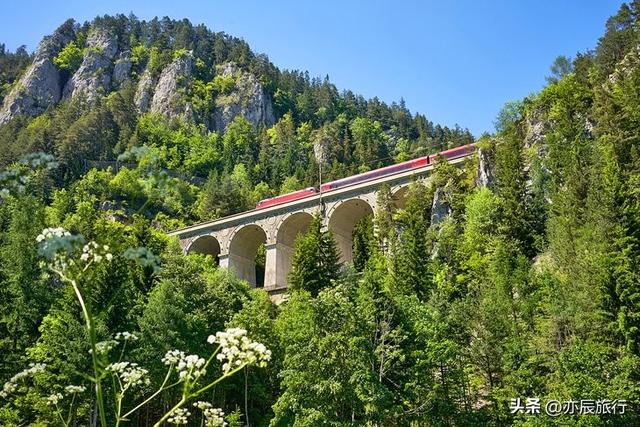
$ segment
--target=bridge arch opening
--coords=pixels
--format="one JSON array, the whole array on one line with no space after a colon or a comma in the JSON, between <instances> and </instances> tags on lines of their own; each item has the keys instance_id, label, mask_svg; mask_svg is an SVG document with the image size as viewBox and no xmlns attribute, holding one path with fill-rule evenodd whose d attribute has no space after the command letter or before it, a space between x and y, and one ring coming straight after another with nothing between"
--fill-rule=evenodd
<instances>
[{"instance_id":1,"label":"bridge arch opening","mask_svg":"<svg viewBox=\"0 0 640 427\"><path fill-rule=\"evenodd\" d=\"M406 202L408 193L409 185L404 185L392 192L392 197L394 206L394 210L400 209L404 209L406 206Z\"/></svg>"},{"instance_id":2,"label":"bridge arch opening","mask_svg":"<svg viewBox=\"0 0 640 427\"><path fill-rule=\"evenodd\" d=\"M275 272L276 276L275 282L277 287L286 285L292 262L293 256L295 249L295 241L298 236L309 231L314 216L306 212L297 212L285 218L279 226L277 231L276 240L276 268Z\"/></svg>"},{"instance_id":3,"label":"bridge arch opening","mask_svg":"<svg viewBox=\"0 0 640 427\"><path fill-rule=\"evenodd\" d=\"M264 262L262 259L264 256L264 251L260 249L266 244L267 237L265 232L259 225L251 224L243 227L234 234L231 240L229 248L229 268L240 278L247 281L252 287L260 287L264 286ZM260 259L256 260L259 255Z\"/></svg>"},{"instance_id":4,"label":"bridge arch opening","mask_svg":"<svg viewBox=\"0 0 640 427\"><path fill-rule=\"evenodd\" d=\"M331 232L340 252L340 263L349 263L353 262L353 233L355 225L361 220L368 215L373 215L373 209L367 201L360 199L350 199L339 204L331 214L329 220L328 227Z\"/></svg>"},{"instance_id":5,"label":"bridge arch opening","mask_svg":"<svg viewBox=\"0 0 640 427\"><path fill-rule=\"evenodd\" d=\"M220 245L217 239L210 235L205 235L197 238L190 246L187 253L197 253L211 256L213 260L216 264L219 264L219 257L221 250Z\"/></svg>"}]
</instances>

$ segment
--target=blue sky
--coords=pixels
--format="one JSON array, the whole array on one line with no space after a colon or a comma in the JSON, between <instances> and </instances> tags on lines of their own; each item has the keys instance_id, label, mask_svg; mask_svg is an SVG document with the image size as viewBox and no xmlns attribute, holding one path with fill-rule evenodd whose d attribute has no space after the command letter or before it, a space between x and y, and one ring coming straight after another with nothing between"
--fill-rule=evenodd
<instances>
[{"instance_id":1,"label":"blue sky","mask_svg":"<svg viewBox=\"0 0 640 427\"><path fill-rule=\"evenodd\" d=\"M312 76L328 76L341 89L348 88L367 97L377 96L388 103L403 98L411 112L420 112L436 123L466 126L476 135L492 130L496 114L506 101L519 99L542 88L551 63L557 55L574 56L576 52L594 48L603 31L606 19L616 12L622 2L610 0L446 1L301 1L289 0L277 2L255 1L225 1L157 0L153 2L111 0L103 2L68 0L61 2L3 1L0 31L0 40L12 50L23 43L33 50L40 39L70 16L82 22L100 14L133 13L143 19L166 15L176 19L185 17L196 23L204 23L210 28L244 38L257 53L266 53L279 68L308 70Z\"/></svg>"}]
</instances>

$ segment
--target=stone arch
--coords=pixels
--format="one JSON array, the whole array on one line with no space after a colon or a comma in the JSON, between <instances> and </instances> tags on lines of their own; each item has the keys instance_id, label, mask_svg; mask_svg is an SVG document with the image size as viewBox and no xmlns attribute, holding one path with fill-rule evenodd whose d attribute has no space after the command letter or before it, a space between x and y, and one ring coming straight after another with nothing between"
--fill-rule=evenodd
<instances>
[{"instance_id":1,"label":"stone arch","mask_svg":"<svg viewBox=\"0 0 640 427\"><path fill-rule=\"evenodd\" d=\"M267 235L263 228L255 224L250 224L241 227L236 230L230 238L229 251L229 269L235 272L238 277L248 282L254 287L257 285L262 285L262 283L256 283L256 257L258 249L261 245L266 244L267 239Z\"/></svg>"},{"instance_id":2,"label":"stone arch","mask_svg":"<svg viewBox=\"0 0 640 427\"><path fill-rule=\"evenodd\" d=\"M394 204L394 209L404 209L406 206L406 200L409 188L409 184L396 187L392 189L392 197Z\"/></svg>"},{"instance_id":3,"label":"stone arch","mask_svg":"<svg viewBox=\"0 0 640 427\"><path fill-rule=\"evenodd\" d=\"M329 218L328 227L331 232L340 252L340 261L345 264L353 261L353 230L356 224L363 218L368 215L373 215L374 211L370 203L365 200L358 198L343 201L334 208L329 214Z\"/></svg>"},{"instance_id":4,"label":"stone arch","mask_svg":"<svg viewBox=\"0 0 640 427\"><path fill-rule=\"evenodd\" d=\"M275 271L270 272L276 276L274 281L277 287L285 286L291 266L296 238L301 234L305 233L309 230L313 217L310 213L302 211L288 215L284 218L277 227L275 247Z\"/></svg>"},{"instance_id":5,"label":"stone arch","mask_svg":"<svg viewBox=\"0 0 640 427\"><path fill-rule=\"evenodd\" d=\"M221 251L221 247L218 241L214 236L210 235L204 235L196 238L189 246L186 253L197 253L201 254L210 255L216 263L219 263L219 256Z\"/></svg>"}]
</instances>

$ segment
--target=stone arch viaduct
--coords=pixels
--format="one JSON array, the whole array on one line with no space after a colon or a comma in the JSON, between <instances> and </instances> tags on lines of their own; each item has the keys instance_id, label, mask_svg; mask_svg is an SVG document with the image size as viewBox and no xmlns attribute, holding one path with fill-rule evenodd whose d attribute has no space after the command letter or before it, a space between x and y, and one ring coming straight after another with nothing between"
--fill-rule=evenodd
<instances>
[{"instance_id":1,"label":"stone arch viaduct","mask_svg":"<svg viewBox=\"0 0 640 427\"><path fill-rule=\"evenodd\" d=\"M435 165L431 165L382 177L306 198L237 214L173 231L169 235L178 237L185 253L201 253L210 255L218 260L220 266L230 269L239 277L256 286L256 269L255 262L258 249L264 243L266 251L266 259L264 277L264 289L275 298L286 290L296 236L308 230L314 215L318 213L322 215L323 226L331 230L341 255L341 262L346 263L352 261L352 235L355 224L366 215L374 215L377 210L377 191L385 183L390 186L396 207L403 208L407 186L414 180L427 178ZM449 161L454 164L462 164L469 155Z\"/></svg>"}]
</instances>

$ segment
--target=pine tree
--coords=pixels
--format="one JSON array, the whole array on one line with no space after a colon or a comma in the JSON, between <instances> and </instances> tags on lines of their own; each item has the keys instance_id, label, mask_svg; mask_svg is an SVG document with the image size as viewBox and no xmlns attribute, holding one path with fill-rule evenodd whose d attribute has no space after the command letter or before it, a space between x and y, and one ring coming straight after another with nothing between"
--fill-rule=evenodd
<instances>
[{"instance_id":1,"label":"pine tree","mask_svg":"<svg viewBox=\"0 0 640 427\"><path fill-rule=\"evenodd\" d=\"M339 255L337 247L330 233L323 231L320 217L316 216L311 225L309 232L299 237L296 242L289 279L289 288L293 290L307 290L315 297L321 289L328 286L339 277Z\"/></svg>"},{"instance_id":2,"label":"pine tree","mask_svg":"<svg viewBox=\"0 0 640 427\"><path fill-rule=\"evenodd\" d=\"M430 205L427 201L426 188L420 184L412 184L408 195L406 208L398 214L398 221L401 232L399 237L398 248L395 260L396 275L395 279L397 291L403 294L416 294L421 298L425 298L431 287L431 279L428 267L429 252L427 246L427 234L428 222L426 216L428 211L424 207Z\"/></svg>"},{"instance_id":3,"label":"pine tree","mask_svg":"<svg viewBox=\"0 0 640 427\"><path fill-rule=\"evenodd\" d=\"M394 207L393 198L388 184L384 183L377 192L377 211L374 218L375 236L379 246L383 254L387 254L391 252L394 245L396 235L393 217Z\"/></svg>"},{"instance_id":4,"label":"pine tree","mask_svg":"<svg viewBox=\"0 0 640 427\"><path fill-rule=\"evenodd\" d=\"M363 218L355 225L353 233L353 265L357 272L361 272L363 271L372 253L374 244L373 227L371 216L367 216Z\"/></svg>"}]
</instances>

